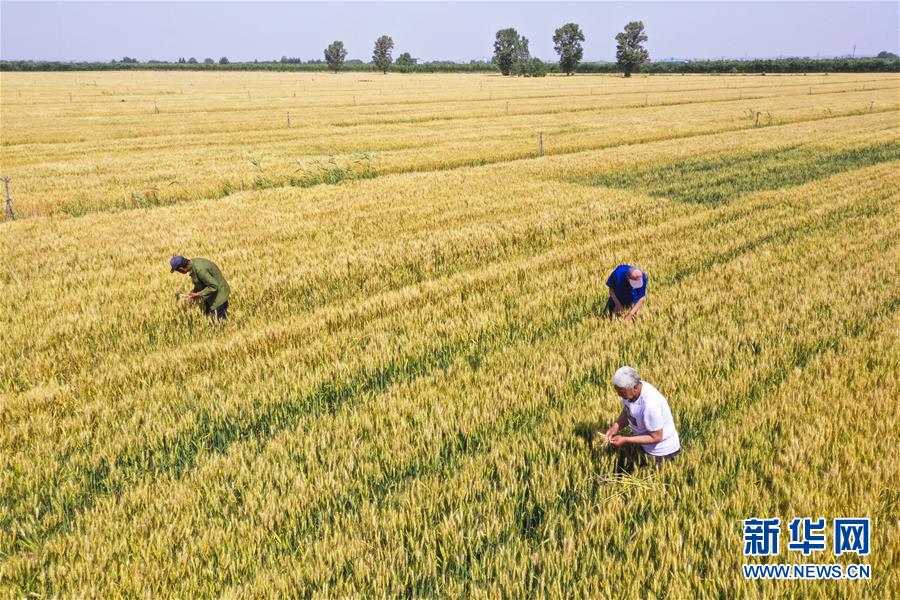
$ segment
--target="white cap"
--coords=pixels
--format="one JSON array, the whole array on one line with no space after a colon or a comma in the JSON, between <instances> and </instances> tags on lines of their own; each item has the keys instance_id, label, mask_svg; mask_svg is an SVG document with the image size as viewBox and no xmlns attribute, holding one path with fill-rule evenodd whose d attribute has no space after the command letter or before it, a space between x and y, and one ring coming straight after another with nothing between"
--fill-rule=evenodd
<instances>
[{"instance_id":1,"label":"white cap","mask_svg":"<svg viewBox=\"0 0 900 600\"><path fill-rule=\"evenodd\" d=\"M643 275L638 279L636 280L629 277L628 280L632 288L637 289L643 287L644 283L643 279Z\"/></svg>"}]
</instances>

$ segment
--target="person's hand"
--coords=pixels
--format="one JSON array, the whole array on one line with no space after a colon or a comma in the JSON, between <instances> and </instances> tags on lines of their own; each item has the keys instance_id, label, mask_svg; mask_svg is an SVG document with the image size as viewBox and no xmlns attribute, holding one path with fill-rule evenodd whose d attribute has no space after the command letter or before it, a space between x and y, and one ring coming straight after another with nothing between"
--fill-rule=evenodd
<instances>
[{"instance_id":1,"label":"person's hand","mask_svg":"<svg viewBox=\"0 0 900 600\"><path fill-rule=\"evenodd\" d=\"M624 317L624 321L629 322L633 322L633 314L628 314Z\"/></svg>"},{"instance_id":2,"label":"person's hand","mask_svg":"<svg viewBox=\"0 0 900 600\"><path fill-rule=\"evenodd\" d=\"M609 439L610 445L617 448L624 446L627 442L626 438L622 436L617 435Z\"/></svg>"},{"instance_id":3,"label":"person's hand","mask_svg":"<svg viewBox=\"0 0 900 600\"><path fill-rule=\"evenodd\" d=\"M622 316L624 312L624 308L620 307L616 307L614 313L615 311L616 316Z\"/></svg>"}]
</instances>

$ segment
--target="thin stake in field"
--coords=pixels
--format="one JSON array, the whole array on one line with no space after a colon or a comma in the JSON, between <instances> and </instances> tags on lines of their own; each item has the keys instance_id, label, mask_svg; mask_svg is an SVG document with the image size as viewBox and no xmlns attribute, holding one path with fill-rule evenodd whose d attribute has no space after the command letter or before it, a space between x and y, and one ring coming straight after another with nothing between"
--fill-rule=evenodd
<instances>
[{"instance_id":1,"label":"thin stake in field","mask_svg":"<svg viewBox=\"0 0 900 600\"><path fill-rule=\"evenodd\" d=\"M287 114L287 127L290 128L291 128L291 118L290 111L288 111Z\"/></svg>"},{"instance_id":2,"label":"thin stake in field","mask_svg":"<svg viewBox=\"0 0 900 600\"><path fill-rule=\"evenodd\" d=\"M539 156L544 156L544 150L543 133L539 131Z\"/></svg>"},{"instance_id":3,"label":"thin stake in field","mask_svg":"<svg viewBox=\"0 0 900 600\"><path fill-rule=\"evenodd\" d=\"M15 220L15 217L12 206L12 200L10 195L9 188L10 178L4 177L1 181L3 182L5 191L6 201L6 220Z\"/></svg>"}]
</instances>

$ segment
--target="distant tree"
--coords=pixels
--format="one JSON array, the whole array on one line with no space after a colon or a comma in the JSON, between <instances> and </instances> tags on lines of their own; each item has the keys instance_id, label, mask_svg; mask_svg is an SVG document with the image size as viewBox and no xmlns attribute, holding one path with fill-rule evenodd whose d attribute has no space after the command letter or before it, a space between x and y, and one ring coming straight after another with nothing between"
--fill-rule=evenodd
<instances>
[{"instance_id":1,"label":"distant tree","mask_svg":"<svg viewBox=\"0 0 900 600\"><path fill-rule=\"evenodd\" d=\"M643 48L642 43L648 40L643 23L639 21L633 21L626 25L624 31L616 35L617 47L616 56L618 68L623 72L625 77L630 77L632 73L638 71L643 63L649 59L649 52Z\"/></svg>"},{"instance_id":2,"label":"distant tree","mask_svg":"<svg viewBox=\"0 0 900 600\"><path fill-rule=\"evenodd\" d=\"M515 28L507 28L497 31L494 44L494 50L493 61L498 67L503 75L510 75L513 69L513 64L520 63L529 58L528 41L524 36L520 36Z\"/></svg>"},{"instance_id":3,"label":"distant tree","mask_svg":"<svg viewBox=\"0 0 900 600\"><path fill-rule=\"evenodd\" d=\"M203 62L205 63L203 64L215 64L215 61L211 58L205 58Z\"/></svg>"},{"instance_id":4,"label":"distant tree","mask_svg":"<svg viewBox=\"0 0 900 600\"><path fill-rule=\"evenodd\" d=\"M392 62L391 52L394 47L394 43L391 37L384 35L376 40L372 57L374 63L379 70L386 74L389 69Z\"/></svg>"},{"instance_id":5,"label":"distant tree","mask_svg":"<svg viewBox=\"0 0 900 600\"><path fill-rule=\"evenodd\" d=\"M187 62L189 63L187 64L197 64L198 62L196 58L194 57L190 57Z\"/></svg>"},{"instance_id":6,"label":"distant tree","mask_svg":"<svg viewBox=\"0 0 900 600\"><path fill-rule=\"evenodd\" d=\"M230 64L230 63L229 59L225 56L223 56L218 60L219 64L224 65Z\"/></svg>"},{"instance_id":7,"label":"distant tree","mask_svg":"<svg viewBox=\"0 0 900 600\"><path fill-rule=\"evenodd\" d=\"M559 56L559 65L560 71L564 72L568 75L572 75L583 56L583 49L580 42L585 41L585 37L579 26L575 23L568 23L555 30L553 38L555 50Z\"/></svg>"},{"instance_id":8,"label":"distant tree","mask_svg":"<svg viewBox=\"0 0 900 600\"><path fill-rule=\"evenodd\" d=\"M523 44L520 48L517 56L511 68L511 75L520 76L531 76L532 58L528 49L528 41L526 38L522 38Z\"/></svg>"},{"instance_id":9,"label":"distant tree","mask_svg":"<svg viewBox=\"0 0 900 600\"><path fill-rule=\"evenodd\" d=\"M342 41L334 41L325 49L324 53L325 59L329 66L329 69L336 73L342 69L347 55L347 52Z\"/></svg>"},{"instance_id":10,"label":"distant tree","mask_svg":"<svg viewBox=\"0 0 900 600\"><path fill-rule=\"evenodd\" d=\"M139 62L138 59L132 57L124 56L121 61L123 63L135 64Z\"/></svg>"},{"instance_id":11,"label":"distant tree","mask_svg":"<svg viewBox=\"0 0 900 600\"><path fill-rule=\"evenodd\" d=\"M545 65L542 61L531 57L529 49L529 40L523 36L520 38L519 47L515 61L511 70L511 75L524 76L528 77L532 75L532 70L535 65L534 60L538 60L541 65Z\"/></svg>"},{"instance_id":12,"label":"distant tree","mask_svg":"<svg viewBox=\"0 0 900 600\"><path fill-rule=\"evenodd\" d=\"M897 59L898 55L894 53L886 51L880 51L876 56L876 58L881 59Z\"/></svg>"},{"instance_id":13,"label":"distant tree","mask_svg":"<svg viewBox=\"0 0 900 600\"><path fill-rule=\"evenodd\" d=\"M187 61L186 60L184 57L180 57L177 62L179 64L186 64Z\"/></svg>"},{"instance_id":14,"label":"distant tree","mask_svg":"<svg viewBox=\"0 0 900 600\"><path fill-rule=\"evenodd\" d=\"M396 65L401 66L411 66L416 64L416 59L412 58L409 52L404 52L395 61Z\"/></svg>"}]
</instances>

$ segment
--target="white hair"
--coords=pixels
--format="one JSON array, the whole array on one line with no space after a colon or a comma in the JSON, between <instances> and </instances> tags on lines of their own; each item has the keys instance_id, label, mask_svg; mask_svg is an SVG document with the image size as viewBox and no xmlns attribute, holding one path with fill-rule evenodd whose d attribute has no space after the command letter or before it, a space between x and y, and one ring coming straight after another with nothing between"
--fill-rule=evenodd
<instances>
[{"instance_id":1,"label":"white hair","mask_svg":"<svg viewBox=\"0 0 900 600\"><path fill-rule=\"evenodd\" d=\"M636 369L630 366L623 366L616 371L612 378L612 383L615 387L627 390L635 388L641 381L638 373Z\"/></svg>"}]
</instances>

